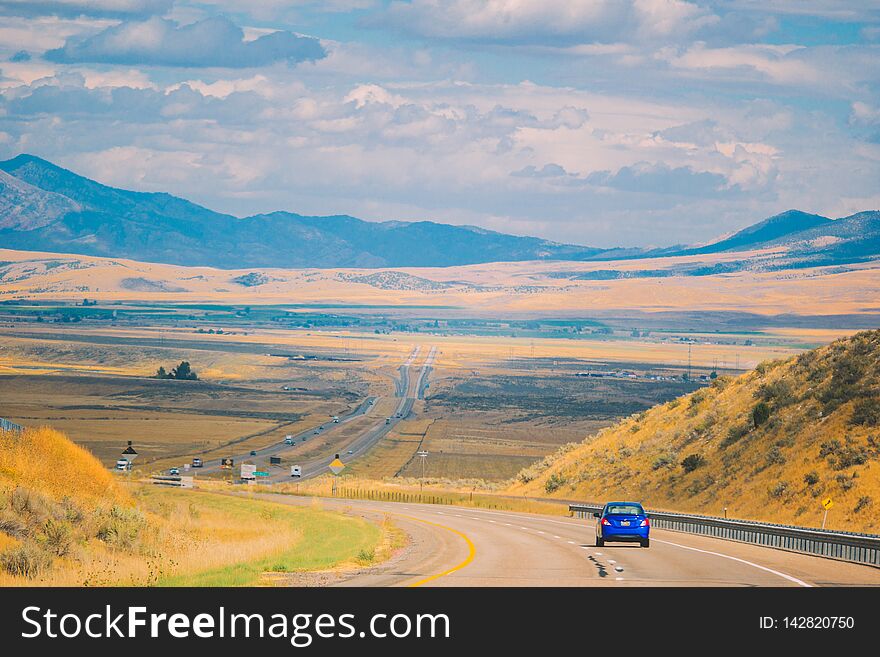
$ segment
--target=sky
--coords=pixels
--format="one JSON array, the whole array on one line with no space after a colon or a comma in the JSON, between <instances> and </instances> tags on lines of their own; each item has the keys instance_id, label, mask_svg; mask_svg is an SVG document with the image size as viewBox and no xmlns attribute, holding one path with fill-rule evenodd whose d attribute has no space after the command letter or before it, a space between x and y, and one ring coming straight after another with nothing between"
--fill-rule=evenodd
<instances>
[{"instance_id":1,"label":"sky","mask_svg":"<svg viewBox=\"0 0 880 657\"><path fill-rule=\"evenodd\" d=\"M0 0L0 159L29 152L109 185L144 191L165 191L238 216L280 210L319 215L349 214L368 220L433 220L592 246L652 246L705 242L790 208L837 217L880 207L880 3L876 0L407 0L41 0Z\"/></svg>"}]
</instances>

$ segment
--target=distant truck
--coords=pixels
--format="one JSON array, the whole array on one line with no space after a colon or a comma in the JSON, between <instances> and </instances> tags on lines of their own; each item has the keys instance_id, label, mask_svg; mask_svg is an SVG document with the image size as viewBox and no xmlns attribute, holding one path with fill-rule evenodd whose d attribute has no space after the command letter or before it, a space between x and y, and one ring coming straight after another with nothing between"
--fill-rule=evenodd
<instances>
[{"instance_id":1,"label":"distant truck","mask_svg":"<svg viewBox=\"0 0 880 657\"><path fill-rule=\"evenodd\" d=\"M338 416L333 416L332 420L334 424L335 423L339 423L339 421L340 421Z\"/></svg>"},{"instance_id":2,"label":"distant truck","mask_svg":"<svg viewBox=\"0 0 880 657\"><path fill-rule=\"evenodd\" d=\"M298 478L302 476L302 470L301 466L297 465L291 466L291 468L290 477L296 477Z\"/></svg>"},{"instance_id":3,"label":"distant truck","mask_svg":"<svg viewBox=\"0 0 880 657\"><path fill-rule=\"evenodd\" d=\"M125 459L121 458L116 461L115 469L118 471L126 471L130 468L128 466L129 462Z\"/></svg>"},{"instance_id":4,"label":"distant truck","mask_svg":"<svg viewBox=\"0 0 880 657\"><path fill-rule=\"evenodd\" d=\"M293 445L294 443L294 439L292 435L287 435L284 441L285 445Z\"/></svg>"},{"instance_id":5,"label":"distant truck","mask_svg":"<svg viewBox=\"0 0 880 657\"><path fill-rule=\"evenodd\" d=\"M192 461L192 467L195 468L202 468L203 466L203 460L198 457L194 457Z\"/></svg>"}]
</instances>

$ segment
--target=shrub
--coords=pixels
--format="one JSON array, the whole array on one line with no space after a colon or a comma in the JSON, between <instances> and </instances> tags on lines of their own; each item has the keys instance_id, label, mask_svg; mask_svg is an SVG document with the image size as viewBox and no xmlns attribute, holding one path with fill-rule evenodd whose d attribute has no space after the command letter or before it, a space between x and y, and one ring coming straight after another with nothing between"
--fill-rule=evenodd
<instances>
[{"instance_id":1,"label":"shrub","mask_svg":"<svg viewBox=\"0 0 880 657\"><path fill-rule=\"evenodd\" d=\"M853 488L855 484L854 477L850 477L844 474L839 474L834 478L843 491L848 491Z\"/></svg>"},{"instance_id":2,"label":"shrub","mask_svg":"<svg viewBox=\"0 0 880 657\"><path fill-rule=\"evenodd\" d=\"M375 559L375 549L367 549L365 548L360 550L357 556L357 561L365 564L372 563Z\"/></svg>"},{"instance_id":3,"label":"shrub","mask_svg":"<svg viewBox=\"0 0 880 657\"><path fill-rule=\"evenodd\" d=\"M726 437L722 441L720 447L725 448L735 443L749 433L750 429L748 425L745 424L733 425L729 430Z\"/></svg>"},{"instance_id":4,"label":"shrub","mask_svg":"<svg viewBox=\"0 0 880 657\"><path fill-rule=\"evenodd\" d=\"M849 444L845 445L835 438L820 444L820 456L827 459L833 470L841 470L866 463L868 457L867 450L863 447Z\"/></svg>"},{"instance_id":5,"label":"shrub","mask_svg":"<svg viewBox=\"0 0 880 657\"><path fill-rule=\"evenodd\" d=\"M794 403L796 399L790 383L782 379L779 379L773 382L763 383L759 388L757 394L758 398L767 403L772 404L777 408L786 406Z\"/></svg>"},{"instance_id":6,"label":"shrub","mask_svg":"<svg viewBox=\"0 0 880 657\"><path fill-rule=\"evenodd\" d=\"M774 446L767 452L766 459L767 466L771 465L784 464L786 461L785 457L782 454L778 446Z\"/></svg>"},{"instance_id":7,"label":"shrub","mask_svg":"<svg viewBox=\"0 0 880 657\"><path fill-rule=\"evenodd\" d=\"M750 416L754 429L759 427L770 419L771 410L768 404L762 401L755 405L751 412Z\"/></svg>"},{"instance_id":8,"label":"shrub","mask_svg":"<svg viewBox=\"0 0 880 657\"><path fill-rule=\"evenodd\" d=\"M869 496L863 496L858 499L856 506L854 508L854 512L859 512L869 506L872 502L872 498Z\"/></svg>"},{"instance_id":9,"label":"shrub","mask_svg":"<svg viewBox=\"0 0 880 657\"><path fill-rule=\"evenodd\" d=\"M655 470L666 467L672 467L676 462L676 456L668 454L658 456L653 462L652 465L652 469Z\"/></svg>"},{"instance_id":10,"label":"shrub","mask_svg":"<svg viewBox=\"0 0 880 657\"><path fill-rule=\"evenodd\" d=\"M691 472L704 465L705 463L705 458L699 454L690 454L682 460L681 464L685 472Z\"/></svg>"},{"instance_id":11,"label":"shrub","mask_svg":"<svg viewBox=\"0 0 880 657\"><path fill-rule=\"evenodd\" d=\"M851 425L858 425L874 427L880 425L880 397L874 396L862 398L856 401L854 405L851 417L849 421Z\"/></svg>"},{"instance_id":12,"label":"shrub","mask_svg":"<svg viewBox=\"0 0 880 657\"><path fill-rule=\"evenodd\" d=\"M804 482L809 486L814 486L820 481L820 477L818 473L814 470L804 475Z\"/></svg>"},{"instance_id":13,"label":"shrub","mask_svg":"<svg viewBox=\"0 0 880 657\"><path fill-rule=\"evenodd\" d=\"M769 495L774 498L780 498L787 492L788 486L786 482L777 482L769 491Z\"/></svg>"},{"instance_id":14,"label":"shrub","mask_svg":"<svg viewBox=\"0 0 880 657\"><path fill-rule=\"evenodd\" d=\"M692 495L696 495L711 487L711 486L715 484L715 480L710 474L703 477L697 477L691 484L686 487L686 492Z\"/></svg>"},{"instance_id":15,"label":"shrub","mask_svg":"<svg viewBox=\"0 0 880 657\"><path fill-rule=\"evenodd\" d=\"M69 552L73 539L73 529L71 525L65 521L49 519L44 526L43 532L45 539L45 544L49 551L58 556L65 556Z\"/></svg>"},{"instance_id":16,"label":"shrub","mask_svg":"<svg viewBox=\"0 0 880 657\"><path fill-rule=\"evenodd\" d=\"M545 483L545 491L548 493L553 493L561 487L567 482L566 478L556 473L552 473Z\"/></svg>"},{"instance_id":17,"label":"shrub","mask_svg":"<svg viewBox=\"0 0 880 657\"><path fill-rule=\"evenodd\" d=\"M135 509L129 509L118 506L114 506L101 520L96 536L101 541L118 548L129 549L134 546L145 524L145 520L142 514Z\"/></svg>"},{"instance_id":18,"label":"shrub","mask_svg":"<svg viewBox=\"0 0 880 657\"><path fill-rule=\"evenodd\" d=\"M0 567L11 575L29 578L35 578L51 567L51 558L47 553L31 543L26 543L9 549L0 554Z\"/></svg>"}]
</instances>

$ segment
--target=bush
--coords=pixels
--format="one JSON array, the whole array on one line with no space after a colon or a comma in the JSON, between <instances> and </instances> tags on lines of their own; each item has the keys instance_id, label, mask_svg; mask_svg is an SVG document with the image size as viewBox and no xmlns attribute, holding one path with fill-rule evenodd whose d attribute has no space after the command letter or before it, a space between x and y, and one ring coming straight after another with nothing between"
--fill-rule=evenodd
<instances>
[{"instance_id":1,"label":"bush","mask_svg":"<svg viewBox=\"0 0 880 657\"><path fill-rule=\"evenodd\" d=\"M47 553L31 543L26 543L6 550L0 556L0 566L10 575L29 578L35 578L51 567L51 558Z\"/></svg>"},{"instance_id":2,"label":"bush","mask_svg":"<svg viewBox=\"0 0 880 657\"><path fill-rule=\"evenodd\" d=\"M827 459L833 470L843 470L856 465L864 464L867 460L868 454L864 447L849 444L845 445L836 439L821 443L820 448L820 456Z\"/></svg>"},{"instance_id":3,"label":"bush","mask_svg":"<svg viewBox=\"0 0 880 657\"><path fill-rule=\"evenodd\" d=\"M762 384L758 389L757 396L763 401L773 405L778 408L793 404L796 400L791 384L780 378L779 380Z\"/></svg>"},{"instance_id":4,"label":"bush","mask_svg":"<svg viewBox=\"0 0 880 657\"><path fill-rule=\"evenodd\" d=\"M804 482L809 486L813 486L820 482L820 476L816 471L812 471L804 475Z\"/></svg>"},{"instance_id":5,"label":"bush","mask_svg":"<svg viewBox=\"0 0 880 657\"><path fill-rule=\"evenodd\" d=\"M128 509L114 505L101 521L95 537L111 546L130 550L135 545L145 524L145 520L142 514L135 509Z\"/></svg>"},{"instance_id":6,"label":"bush","mask_svg":"<svg viewBox=\"0 0 880 657\"><path fill-rule=\"evenodd\" d=\"M722 441L720 445L723 449L735 443L748 434L750 430L749 426L744 424L731 426L726 436Z\"/></svg>"},{"instance_id":7,"label":"bush","mask_svg":"<svg viewBox=\"0 0 880 657\"><path fill-rule=\"evenodd\" d=\"M880 425L880 397L874 396L860 398L855 402L849 424L854 425L869 426L874 427Z\"/></svg>"},{"instance_id":8,"label":"bush","mask_svg":"<svg viewBox=\"0 0 880 657\"><path fill-rule=\"evenodd\" d=\"M856 506L854 508L854 512L859 512L869 506L872 502L872 498L869 496L863 496L858 499Z\"/></svg>"},{"instance_id":9,"label":"bush","mask_svg":"<svg viewBox=\"0 0 880 657\"><path fill-rule=\"evenodd\" d=\"M775 485L768 491L770 496L777 499L781 497L787 492L788 486L786 482L779 482Z\"/></svg>"},{"instance_id":10,"label":"bush","mask_svg":"<svg viewBox=\"0 0 880 657\"><path fill-rule=\"evenodd\" d=\"M691 472L704 465L705 463L705 458L699 454L690 454L682 460L681 464L685 472Z\"/></svg>"},{"instance_id":11,"label":"bush","mask_svg":"<svg viewBox=\"0 0 880 657\"><path fill-rule=\"evenodd\" d=\"M659 456L653 461L652 465L652 469L655 470L666 467L672 467L676 462L676 456L667 454Z\"/></svg>"},{"instance_id":12,"label":"bush","mask_svg":"<svg viewBox=\"0 0 880 657\"><path fill-rule=\"evenodd\" d=\"M561 487L567 482L566 478L556 473L552 473L545 483L545 491L548 493L553 493Z\"/></svg>"},{"instance_id":13,"label":"bush","mask_svg":"<svg viewBox=\"0 0 880 657\"><path fill-rule=\"evenodd\" d=\"M834 478L843 491L848 491L854 487L855 483L854 477L851 477L844 474L839 474Z\"/></svg>"},{"instance_id":14,"label":"bush","mask_svg":"<svg viewBox=\"0 0 880 657\"><path fill-rule=\"evenodd\" d=\"M769 406L766 402L759 402L751 411L750 417L754 428L757 428L769 420L771 414L771 410Z\"/></svg>"},{"instance_id":15,"label":"bush","mask_svg":"<svg viewBox=\"0 0 880 657\"><path fill-rule=\"evenodd\" d=\"M69 553L73 540L73 529L69 522L49 519L44 526L43 532L45 539L45 545L51 552L58 556L64 556Z\"/></svg>"},{"instance_id":16,"label":"bush","mask_svg":"<svg viewBox=\"0 0 880 657\"><path fill-rule=\"evenodd\" d=\"M783 464L787 461L782 454L778 446L773 446L768 452L766 456L766 462L768 466L772 465Z\"/></svg>"}]
</instances>

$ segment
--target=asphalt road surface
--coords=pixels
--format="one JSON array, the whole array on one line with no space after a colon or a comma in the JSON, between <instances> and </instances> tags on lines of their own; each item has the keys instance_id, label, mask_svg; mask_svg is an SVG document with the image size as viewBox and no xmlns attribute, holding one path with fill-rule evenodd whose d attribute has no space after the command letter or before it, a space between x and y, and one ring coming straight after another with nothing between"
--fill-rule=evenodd
<instances>
[{"instance_id":1,"label":"asphalt road surface","mask_svg":"<svg viewBox=\"0 0 880 657\"><path fill-rule=\"evenodd\" d=\"M344 586L753 586L791 587L880 585L880 569L725 540L652 528L650 549L626 543L594 547L595 530L592 520L437 505L396 503L321 498L322 506L377 520L386 515L411 536L411 546L386 563L353 575L338 574L326 584ZM311 505L313 499L266 493L265 498L289 504Z\"/></svg>"}]
</instances>

